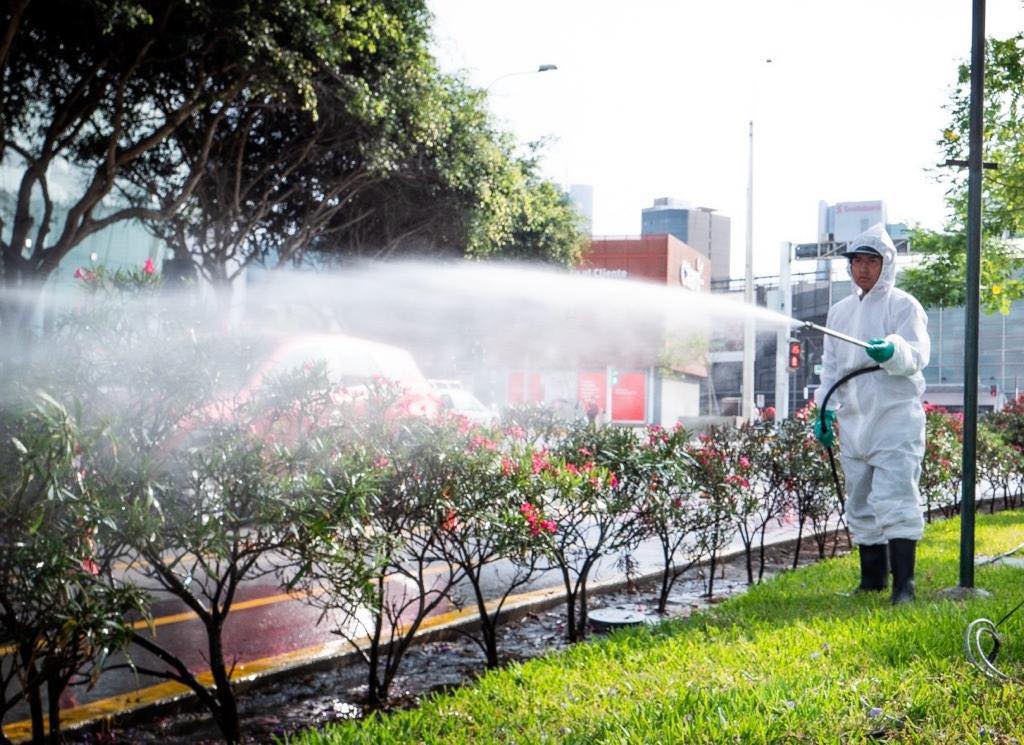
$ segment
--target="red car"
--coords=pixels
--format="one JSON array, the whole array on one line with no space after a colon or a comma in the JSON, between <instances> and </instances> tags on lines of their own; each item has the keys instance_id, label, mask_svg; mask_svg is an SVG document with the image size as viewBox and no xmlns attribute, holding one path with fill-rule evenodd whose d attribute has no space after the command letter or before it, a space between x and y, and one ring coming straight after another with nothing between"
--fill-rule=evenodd
<instances>
[{"instance_id":1,"label":"red car","mask_svg":"<svg viewBox=\"0 0 1024 745\"><path fill-rule=\"evenodd\" d=\"M236 392L213 401L196 414L180 422L176 432L162 449L170 451L188 442L200 443L212 423L232 421L241 409L272 379L313 364L325 364L328 376L333 386L332 395L337 404L347 406L368 396L370 386L376 381L386 381L402 391L387 413L398 418L407 416L432 418L441 415L442 401L417 366L409 352L401 348L365 339L339 334L316 334L289 338L278 345L255 366L255 370ZM278 432L287 439L299 436L304 427L303 420L290 421L286 416L286 432Z\"/></svg>"}]
</instances>

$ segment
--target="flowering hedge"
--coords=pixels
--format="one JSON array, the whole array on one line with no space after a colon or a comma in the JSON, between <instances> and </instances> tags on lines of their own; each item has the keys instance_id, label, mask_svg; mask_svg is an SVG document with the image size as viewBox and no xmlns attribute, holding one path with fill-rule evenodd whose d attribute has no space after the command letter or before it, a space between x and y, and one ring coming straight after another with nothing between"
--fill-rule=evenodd
<instances>
[{"instance_id":1,"label":"flowering hedge","mask_svg":"<svg viewBox=\"0 0 1024 745\"><path fill-rule=\"evenodd\" d=\"M708 564L706 592L714 593L714 565L737 534L743 546L750 583L763 576L765 532L773 525L793 523L799 537L814 536L821 556L843 522L828 459L810 434L811 407L786 420L711 429L697 436L679 426L624 428L562 421L543 408L511 411L502 427L480 428L456 417L415 417L401 409L401 387L382 380L339 393L323 365L302 366L234 399L222 397L252 360L260 341L211 333L211 322L165 311L149 292L160 280L144 268L134 273L81 272L89 301L51 331L62 365L24 363L8 380L30 380L52 394L54 422L74 422L75 451L71 461L53 457L54 441L10 407L16 396L5 393L3 453L9 476L32 463L56 467L54 518L22 530L46 539L60 568L37 580L92 609L72 612L86 628L97 612L118 621L128 605L144 616L155 587L195 608L207 626L210 664L218 669L216 689L195 694L217 717L228 739L237 738L237 714L219 636L239 581L271 573L335 614L337 632L359 644L367 664L370 703L383 704L413 635L431 613L447 607L474 606L481 618L478 638L488 666L499 664L498 634L504 601L545 571L557 572L564 586L567 637L578 640L586 634L589 584L596 568L648 541L660 546L663 560L657 605L663 612L673 585L683 571ZM995 494L1012 501L1020 491L1023 403L987 420L979 438L979 470ZM960 434L958 418L930 407L921 490L927 507L957 510ZM44 684L59 687L86 674L95 679L109 663L94 656L92 640ZM11 643L44 650L21 626L0 616L0 633ZM4 518L13 526L24 518L14 501L18 479L4 481ZM106 646L156 644L115 624ZM141 671L194 683L197 672L171 660L166 668ZM134 562L138 576L114 570L120 562ZM147 577L147 591L132 583L134 576ZM117 293L118 303L102 303L104 293ZM12 581L4 585L16 590L34 583Z\"/></svg>"}]
</instances>

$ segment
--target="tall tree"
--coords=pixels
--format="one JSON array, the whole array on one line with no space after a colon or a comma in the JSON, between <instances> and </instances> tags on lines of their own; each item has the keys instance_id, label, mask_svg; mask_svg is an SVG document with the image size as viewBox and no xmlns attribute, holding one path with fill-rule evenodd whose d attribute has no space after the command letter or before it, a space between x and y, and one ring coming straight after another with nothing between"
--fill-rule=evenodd
<instances>
[{"instance_id":1,"label":"tall tree","mask_svg":"<svg viewBox=\"0 0 1024 745\"><path fill-rule=\"evenodd\" d=\"M197 112L174 134L175 145L192 159L206 158L207 171L182 209L168 219L148 220L149 229L168 243L179 256L190 256L209 281L226 285L252 260L270 257L281 263L300 259L311 239L332 234L365 217L367 210L351 208L354 196L389 174L397 166L394 154L415 139L416 133L395 118L394 109L423 95L407 82L430 76L434 69L427 48L427 13L421 1L387 3L390 24L374 37L374 43L353 47L338 61L325 65L310 79L317 109L308 109L302 91L275 93L258 90L247 91L228 111L210 142L204 137L212 111ZM136 188L150 193L164 187L161 176L145 170Z\"/></svg>"},{"instance_id":2,"label":"tall tree","mask_svg":"<svg viewBox=\"0 0 1024 745\"><path fill-rule=\"evenodd\" d=\"M404 144L395 150L391 170L353 199L352 208L357 217L345 229L314 245L319 250L372 258L389 258L400 254L439 255L476 258L499 257L574 265L586 245L580 216L561 190L538 174L543 143L528 144L526 155L518 155L512 137L496 128L485 107L484 94L455 77L437 75L423 82L417 97L404 96L402 108L394 112L389 121L407 136L391 138Z\"/></svg>"},{"instance_id":3,"label":"tall tree","mask_svg":"<svg viewBox=\"0 0 1024 745\"><path fill-rule=\"evenodd\" d=\"M10 299L16 290L46 278L74 246L101 229L123 220L160 220L175 214L188 200L207 172L209 153L220 126L235 114L237 102L296 95L307 110L316 110L314 76L326 66L342 63L404 32L392 9L421 8L418 1L224 0L5 0L1 6L5 32L0 39L0 160L21 175L10 211L0 226L1 279ZM198 146L186 151L173 136L188 122ZM66 201L55 198L55 173L67 169L74 175L61 186L70 192ZM16 324L25 308L5 305L0 323ZM156 191L138 187L160 182Z\"/></svg>"}]
</instances>

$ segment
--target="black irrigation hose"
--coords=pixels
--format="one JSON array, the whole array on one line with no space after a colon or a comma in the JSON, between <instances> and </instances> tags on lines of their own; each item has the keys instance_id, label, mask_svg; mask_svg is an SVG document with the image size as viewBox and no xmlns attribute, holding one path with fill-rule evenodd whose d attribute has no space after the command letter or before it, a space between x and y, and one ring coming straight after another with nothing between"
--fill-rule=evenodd
<instances>
[{"instance_id":1,"label":"black irrigation hose","mask_svg":"<svg viewBox=\"0 0 1024 745\"><path fill-rule=\"evenodd\" d=\"M824 432L825 422L825 414L828 402L833 394L839 387L855 377L882 369L880 365L874 365L855 370L843 376L829 388L821 403L819 410L820 431ZM845 495L840 481L832 447L826 446L835 487L842 511L845 512Z\"/></svg>"}]
</instances>

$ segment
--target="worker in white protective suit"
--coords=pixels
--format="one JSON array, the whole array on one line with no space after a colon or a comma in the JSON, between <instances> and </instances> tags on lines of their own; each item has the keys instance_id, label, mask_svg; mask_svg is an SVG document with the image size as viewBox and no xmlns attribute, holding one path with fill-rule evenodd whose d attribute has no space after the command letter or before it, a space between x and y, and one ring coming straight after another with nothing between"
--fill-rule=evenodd
<instances>
[{"instance_id":1,"label":"worker in white protective suit","mask_svg":"<svg viewBox=\"0 0 1024 745\"><path fill-rule=\"evenodd\" d=\"M922 371L929 361L930 347L926 314L916 298L895 287L895 246L881 223L867 230L848 244L849 273L858 291L836 303L828 312L827 327L871 344L867 349L825 335L820 386L815 394L819 407L829 389L847 373L877 363L882 370L855 377L836 389L821 420L815 419L815 437L828 448L834 443L833 422L838 414L842 464L846 483L846 517L860 557L861 581L857 591L883 591L887 586L888 572L893 576L892 604L913 601L916 544L924 532L918 484L925 447L925 417L921 399L925 386Z\"/></svg>"}]
</instances>

